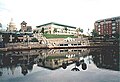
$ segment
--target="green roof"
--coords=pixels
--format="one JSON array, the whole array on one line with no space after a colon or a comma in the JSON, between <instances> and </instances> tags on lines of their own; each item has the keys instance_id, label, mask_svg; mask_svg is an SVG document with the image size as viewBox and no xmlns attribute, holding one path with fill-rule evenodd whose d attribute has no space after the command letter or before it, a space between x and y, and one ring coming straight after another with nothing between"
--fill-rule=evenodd
<instances>
[{"instance_id":1,"label":"green roof","mask_svg":"<svg viewBox=\"0 0 120 82\"><path fill-rule=\"evenodd\" d=\"M65 25L56 23L54 22L49 22L51 23L47 23L42 25L36 26L37 28L41 28L40 27L52 24L60 26L72 28L76 28L77 27Z\"/></svg>"}]
</instances>

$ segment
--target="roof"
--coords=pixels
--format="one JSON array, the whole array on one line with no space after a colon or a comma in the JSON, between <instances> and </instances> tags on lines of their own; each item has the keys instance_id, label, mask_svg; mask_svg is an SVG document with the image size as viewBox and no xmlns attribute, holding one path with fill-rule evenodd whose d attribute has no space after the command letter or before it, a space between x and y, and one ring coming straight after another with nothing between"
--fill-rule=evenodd
<instances>
[{"instance_id":1,"label":"roof","mask_svg":"<svg viewBox=\"0 0 120 82\"><path fill-rule=\"evenodd\" d=\"M96 22L106 21L111 20L116 20L120 19L120 16L116 16L118 17L114 17L103 19L97 20Z\"/></svg>"},{"instance_id":2,"label":"roof","mask_svg":"<svg viewBox=\"0 0 120 82\"><path fill-rule=\"evenodd\" d=\"M0 32L0 34L11 34L24 35L32 35L34 33L30 32Z\"/></svg>"},{"instance_id":3,"label":"roof","mask_svg":"<svg viewBox=\"0 0 120 82\"><path fill-rule=\"evenodd\" d=\"M21 24L27 24L24 20Z\"/></svg>"},{"instance_id":4,"label":"roof","mask_svg":"<svg viewBox=\"0 0 120 82\"><path fill-rule=\"evenodd\" d=\"M72 28L76 28L77 27L66 25L60 24L53 22L49 22L51 23L47 23L42 25L36 26L37 28L48 25L52 24L60 26Z\"/></svg>"}]
</instances>

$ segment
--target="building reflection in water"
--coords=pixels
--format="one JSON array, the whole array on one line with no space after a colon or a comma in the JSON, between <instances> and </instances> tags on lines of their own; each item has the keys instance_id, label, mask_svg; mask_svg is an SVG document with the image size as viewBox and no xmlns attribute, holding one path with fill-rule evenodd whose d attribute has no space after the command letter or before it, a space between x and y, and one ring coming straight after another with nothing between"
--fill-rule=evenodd
<instances>
[{"instance_id":1,"label":"building reflection in water","mask_svg":"<svg viewBox=\"0 0 120 82\"><path fill-rule=\"evenodd\" d=\"M46 57L42 57L45 55L41 55L43 56L38 58L40 58L37 63L38 66L46 68L53 70L57 69L61 67L63 67L63 69L66 69L68 65L73 64L71 63L75 63L75 62L80 60L80 57L83 57L88 55L89 53L89 49L53 49L49 51L47 56Z\"/></svg>"},{"instance_id":2,"label":"building reflection in water","mask_svg":"<svg viewBox=\"0 0 120 82\"><path fill-rule=\"evenodd\" d=\"M117 49L115 48L103 49L105 48L99 49L86 49L78 48L76 49L44 49L45 50L40 49L36 50L22 51L4 52L0 54L0 75L1 77L4 73L3 69L6 69L11 70L11 74L14 74L16 67L20 67L21 69L21 73L24 75L26 75L33 70L34 63L35 65L36 63L38 67L41 67L46 68L51 70L55 70L62 67L63 69L67 69L67 66L74 63L75 65L72 69L71 67L71 71L80 71L79 67L81 64L81 68L84 70L88 69L87 64L94 64L90 62L93 62L99 68L109 69L117 71L119 70L119 53ZM88 63L84 62L86 61L88 61ZM87 56L87 60L86 59Z\"/></svg>"},{"instance_id":3,"label":"building reflection in water","mask_svg":"<svg viewBox=\"0 0 120 82\"><path fill-rule=\"evenodd\" d=\"M90 52L91 55L92 53L92 57L93 61L98 68L102 68L107 69L118 71L120 70L119 67L119 48L115 47L117 48L103 48L95 49L95 50Z\"/></svg>"},{"instance_id":4,"label":"building reflection in water","mask_svg":"<svg viewBox=\"0 0 120 82\"><path fill-rule=\"evenodd\" d=\"M21 67L21 72L24 76L25 75L29 72L27 71L31 72L33 68L33 66L35 63L34 59L39 55L39 50L33 50L29 51L20 51L6 52L7 53L4 52L0 54L0 73L1 77L3 73L2 69L8 68L6 69L11 70L11 71L13 75L16 67ZM8 74L9 76L9 73Z\"/></svg>"}]
</instances>

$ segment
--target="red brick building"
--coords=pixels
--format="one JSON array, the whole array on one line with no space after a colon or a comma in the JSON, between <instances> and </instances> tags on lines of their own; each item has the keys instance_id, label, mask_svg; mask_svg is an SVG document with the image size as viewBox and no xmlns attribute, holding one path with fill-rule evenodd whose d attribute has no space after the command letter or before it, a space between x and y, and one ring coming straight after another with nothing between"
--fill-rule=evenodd
<instances>
[{"instance_id":1,"label":"red brick building","mask_svg":"<svg viewBox=\"0 0 120 82\"><path fill-rule=\"evenodd\" d=\"M116 17L104 19L95 21L94 26L95 30L99 33L98 34L102 36L109 35L109 36L114 38L115 33L116 34L119 34L120 30L119 32L120 28L119 30L120 26L120 16L118 17Z\"/></svg>"}]
</instances>

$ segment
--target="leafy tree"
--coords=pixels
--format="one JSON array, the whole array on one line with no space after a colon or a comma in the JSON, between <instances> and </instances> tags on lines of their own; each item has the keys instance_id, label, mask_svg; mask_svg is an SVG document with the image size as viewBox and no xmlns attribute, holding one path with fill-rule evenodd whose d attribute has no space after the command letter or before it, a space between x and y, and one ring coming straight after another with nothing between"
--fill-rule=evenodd
<instances>
[{"instance_id":1,"label":"leafy tree","mask_svg":"<svg viewBox=\"0 0 120 82\"><path fill-rule=\"evenodd\" d=\"M83 29L80 29L80 32L83 33Z\"/></svg>"},{"instance_id":2,"label":"leafy tree","mask_svg":"<svg viewBox=\"0 0 120 82\"><path fill-rule=\"evenodd\" d=\"M118 34L117 32L112 35L117 39L119 38L119 32Z\"/></svg>"},{"instance_id":3,"label":"leafy tree","mask_svg":"<svg viewBox=\"0 0 120 82\"><path fill-rule=\"evenodd\" d=\"M44 33L44 28L42 28L41 33L45 34Z\"/></svg>"},{"instance_id":4,"label":"leafy tree","mask_svg":"<svg viewBox=\"0 0 120 82\"><path fill-rule=\"evenodd\" d=\"M19 32L23 31L21 30L20 28Z\"/></svg>"},{"instance_id":5,"label":"leafy tree","mask_svg":"<svg viewBox=\"0 0 120 82\"><path fill-rule=\"evenodd\" d=\"M36 30L34 30L33 33L36 33Z\"/></svg>"},{"instance_id":6,"label":"leafy tree","mask_svg":"<svg viewBox=\"0 0 120 82\"><path fill-rule=\"evenodd\" d=\"M57 28L54 28L54 32L57 32Z\"/></svg>"},{"instance_id":7,"label":"leafy tree","mask_svg":"<svg viewBox=\"0 0 120 82\"><path fill-rule=\"evenodd\" d=\"M68 29L67 28L66 26L65 29L66 33Z\"/></svg>"},{"instance_id":8,"label":"leafy tree","mask_svg":"<svg viewBox=\"0 0 120 82\"><path fill-rule=\"evenodd\" d=\"M48 34L48 31L45 31L44 34Z\"/></svg>"},{"instance_id":9,"label":"leafy tree","mask_svg":"<svg viewBox=\"0 0 120 82\"><path fill-rule=\"evenodd\" d=\"M109 39L110 35L109 37L109 34L105 34L104 37L105 40Z\"/></svg>"},{"instance_id":10,"label":"leafy tree","mask_svg":"<svg viewBox=\"0 0 120 82\"><path fill-rule=\"evenodd\" d=\"M76 31L79 32L83 33L83 29L77 28Z\"/></svg>"},{"instance_id":11,"label":"leafy tree","mask_svg":"<svg viewBox=\"0 0 120 82\"><path fill-rule=\"evenodd\" d=\"M76 31L78 34L79 36L79 32L83 33L83 29L77 28Z\"/></svg>"},{"instance_id":12,"label":"leafy tree","mask_svg":"<svg viewBox=\"0 0 120 82\"><path fill-rule=\"evenodd\" d=\"M93 28L92 32L91 32L93 37L98 37L99 36L98 32L94 29Z\"/></svg>"}]
</instances>

